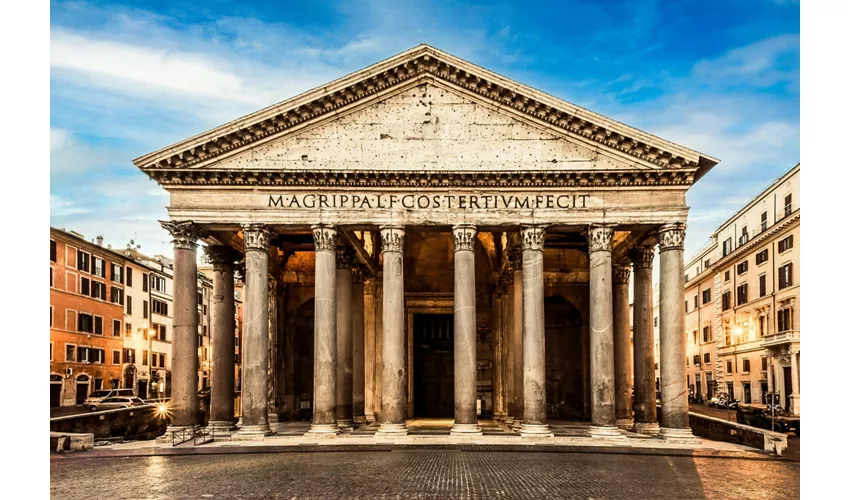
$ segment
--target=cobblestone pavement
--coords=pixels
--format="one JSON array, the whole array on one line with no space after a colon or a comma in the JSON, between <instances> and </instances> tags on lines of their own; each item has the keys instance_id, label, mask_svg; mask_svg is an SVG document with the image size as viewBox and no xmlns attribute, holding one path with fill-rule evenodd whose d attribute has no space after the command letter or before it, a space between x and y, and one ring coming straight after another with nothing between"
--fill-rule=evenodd
<instances>
[{"instance_id":1,"label":"cobblestone pavement","mask_svg":"<svg viewBox=\"0 0 850 500\"><path fill-rule=\"evenodd\" d=\"M429 451L394 450L386 452L340 452L113 458L84 458L80 456L61 456L51 459L51 499L106 498L112 500L128 498L171 499L194 498L226 499L269 498L303 499L318 498L465 498L541 499L546 498L607 499L643 498L772 499L799 498L799 463L773 460L573 453Z\"/></svg>"}]
</instances>

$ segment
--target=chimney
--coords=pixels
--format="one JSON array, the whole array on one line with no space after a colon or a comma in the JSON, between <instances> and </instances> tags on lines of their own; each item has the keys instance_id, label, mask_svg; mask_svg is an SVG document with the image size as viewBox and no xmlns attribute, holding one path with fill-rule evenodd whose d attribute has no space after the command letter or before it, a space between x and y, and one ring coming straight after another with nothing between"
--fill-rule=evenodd
<instances>
[{"instance_id":1,"label":"chimney","mask_svg":"<svg viewBox=\"0 0 850 500\"><path fill-rule=\"evenodd\" d=\"M101 235L99 235L96 237L97 245L102 247L103 245L103 236Z\"/></svg>"}]
</instances>

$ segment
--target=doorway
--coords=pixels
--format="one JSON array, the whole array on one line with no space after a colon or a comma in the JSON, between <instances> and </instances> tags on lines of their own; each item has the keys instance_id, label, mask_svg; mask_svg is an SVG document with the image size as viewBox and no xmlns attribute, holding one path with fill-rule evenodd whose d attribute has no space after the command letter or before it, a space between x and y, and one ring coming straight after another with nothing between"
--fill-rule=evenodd
<instances>
[{"instance_id":1,"label":"doorway","mask_svg":"<svg viewBox=\"0 0 850 500\"><path fill-rule=\"evenodd\" d=\"M791 393L792 395L791 366L785 366L787 367L782 367L783 371L783 382L785 393L785 404L784 408L789 411L791 410Z\"/></svg>"},{"instance_id":2,"label":"doorway","mask_svg":"<svg viewBox=\"0 0 850 500\"><path fill-rule=\"evenodd\" d=\"M414 416L420 418L452 418L454 414L454 382L453 333L454 323L452 314L414 314L413 319L414 357Z\"/></svg>"},{"instance_id":3,"label":"doorway","mask_svg":"<svg viewBox=\"0 0 850 500\"><path fill-rule=\"evenodd\" d=\"M77 378L76 383L76 405L82 405L86 399L88 395L89 383L89 377L86 375L82 375Z\"/></svg>"},{"instance_id":4,"label":"doorway","mask_svg":"<svg viewBox=\"0 0 850 500\"><path fill-rule=\"evenodd\" d=\"M583 323L580 311L570 301L558 296L544 298L547 418L557 419L580 420L585 418L584 406L585 396L585 378L587 374L583 373L582 360L582 345Z\"/></svg>"},{"instance_id":5,"label":"doorway","mask_svg":"<svg viewBox=\"0 0 850 500\"><path fill-rule=\"evenodd\" d=\"M148 397L148 381L146 380L139 380L138 385L138 397L144 400L149 398Z\"/></svg>"},{"instance_id":6,"label":"doorway","mask_svg":"<svg viewBox=\"0 0 850 500\"><path fill-rule=\"evenodd\" d=\"M53 408L59 407L61 404L62 377L58 375L51 375L50 380L50 407Z\"/></svg>"}]
</instances>

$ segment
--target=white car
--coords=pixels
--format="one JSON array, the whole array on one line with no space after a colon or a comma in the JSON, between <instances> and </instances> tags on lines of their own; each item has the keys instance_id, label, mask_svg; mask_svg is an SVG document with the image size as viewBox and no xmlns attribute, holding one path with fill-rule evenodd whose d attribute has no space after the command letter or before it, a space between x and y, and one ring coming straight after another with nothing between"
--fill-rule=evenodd
<instances>
[{"instance_id":1,"label":"white car","mask_svg":"<svg viewBox=\"0 0 850 500\"><path fill-rule=\"evenodd\" d=\"M83 404L84 408L91 409L91 405L96 405L105 398L112 397L134 397L133 390L130 388L122 388L124 389L99 390L92 392L85 400Z\"/></svg>"},{"instance_id":2,"label":"white car","mask_svg":"<svg viewBox=\"0 0 850 500\"><path fill-rule=\"evenodd\" d=\"M129 408L135 406L140 406L146 404L141 398L135 397L117 396L115 397L108 397L103 399L97 403L92 404L88 407L90 411L97 411L124 408Z\"/></svg>"}]
</instances>

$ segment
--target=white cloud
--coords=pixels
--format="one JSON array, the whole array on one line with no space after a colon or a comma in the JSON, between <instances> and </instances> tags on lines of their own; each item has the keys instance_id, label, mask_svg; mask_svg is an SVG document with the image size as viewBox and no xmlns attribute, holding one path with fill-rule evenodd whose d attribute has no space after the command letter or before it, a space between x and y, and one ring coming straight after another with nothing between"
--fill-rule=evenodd
<instances>
[{"instance_id":1,"label":"white cloud","mask_svg":"<svg viewBox=\"0 0 850 500\"><path fill-rule=\"evenodd\" d=\"M717 59L700 61L693 68L694 75L708 83L723 85L742 84L757 87L767 87L780 83L798 85L799 77L799 61L800 39L798 34L788 34L765 39L749 45L731 50Z\"/></svg>"},{"instance_id":2,"label":"white cloud","mask_svg":"<svg viewBox=\"0 0 850 500\"><path fill-rule=\"evenodd\" d=\"M64 129L51 127L50 132L50 151L52 152L61 149L65 147L69 144L71 140L71 136L70 132Z\"/></svg>"},{"instance_id":3,"label":"white cloud","mask_svg":"<svg viewBox=\"0 0 850 500\"><path fill-rule=\"evenodd\" d=\"M52 217L61 217L89 213L90 209L78 205L71 201L60 196L51 194L50 197L50 213Z\"/></svg>"}]
</instances>

